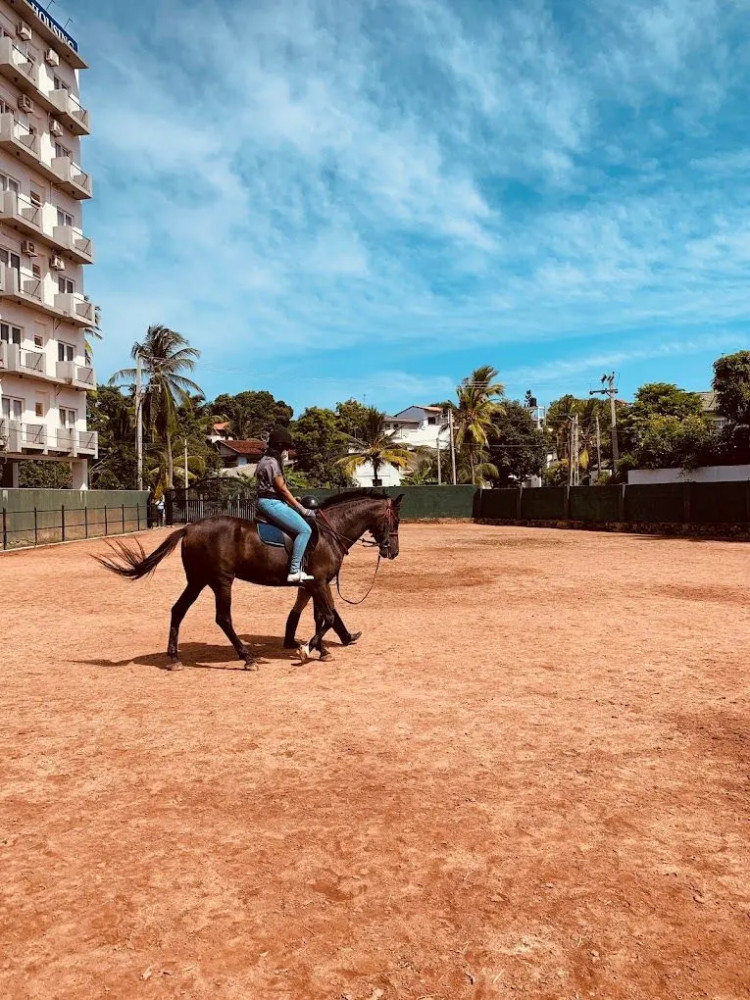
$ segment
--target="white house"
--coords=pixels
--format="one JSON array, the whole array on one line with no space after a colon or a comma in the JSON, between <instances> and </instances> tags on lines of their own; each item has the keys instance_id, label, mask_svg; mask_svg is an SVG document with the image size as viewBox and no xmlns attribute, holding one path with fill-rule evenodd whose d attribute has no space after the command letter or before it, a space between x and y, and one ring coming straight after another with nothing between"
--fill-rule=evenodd
<instances>
[{"instance_id":1,"label":"white house","mask_svg":"<svg viewBox=\"0 0 750 1000\"><path fill-rule=\"evenodd\" d=\"M86 427L86 393L96 388L95 373L85 360L84 332L96 324L96 309L83 293L83 268L94 260L92 243L82 230L82 204L93 195L91 177L80 166L80 138L89 134L89 113L79 102L78 70L87 68L76 43L37 0L0 0L0 453L4 456L3 485L17 486L19 462L31 459L72 461L74 488L86 488L88 460L97 456L97 436Z\"/></svg>"},{"instance_id":2,"label":"white house","mask_svg":"<svg viewBox=\"0 0 750 1000\"><path fill-rule=\"evenodd\" d=\"M405 446L410 450L423 449L448 449L450 444L447 417L441 407L413 405L393 416L385 416L385 431L394 434L394 441ZM360 487L378 486L400 486L404 472L387 463L380 468L378 479L375 479L372 464L368 462L360 466L353 476Z\"/></svg>"}]
</instances>

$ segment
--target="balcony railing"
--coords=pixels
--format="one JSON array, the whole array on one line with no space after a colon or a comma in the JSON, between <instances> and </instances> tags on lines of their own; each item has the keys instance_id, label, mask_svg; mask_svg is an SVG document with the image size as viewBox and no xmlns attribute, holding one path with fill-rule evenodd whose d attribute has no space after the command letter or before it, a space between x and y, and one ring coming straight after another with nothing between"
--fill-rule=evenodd
<instances>
[{"instance_id":1,"label":"balcony railing","mask_svg":"<svg viewBox=\"0 0 750 1000\"><path fill-rule=\"evenodd\" d=\"M96 389L95 370L88 366L79 365L74 362L57 362L56 372L58 380L65 381L78 388Z\"/></svg>"},{"instance_id":2,"label":"balcony railing","mask_svg":"<svg viewBox=\"0 0 750 1000\"><path fill-rule=\"evenodd\" d=\"M67 193L79 200L91 198L93 186L90 175L83 171L81 167L68 156L53 157L51 161L51 169L55 176L57 184Z\"/></svg>"},{"instance_id":3,"label":"balcony railing","mask_svg":"<svg viewBox=\"0 0 750 1000\"><path fill-rule=\"evenodd\" d=\"M55 109L54 115L74 134L79 136L88 135L90 131L89 122L89 113L68 90L63 88L50 91L47 96L49 101Z\"/></svg>"},{"instance_id":4,"label":"balcony railing","mask_svg":"<svg viewBox=\"0 0 750 1000\"><path fill-rule=\"evenodd\" d=\"M45 425L29 424L20 424L18 436L20 446L17 450L22 451L26 450L37 451L42 451L46 450L47 444L47 429Z\"/></svg>"},{"instance_id":5,"label":"balcony railing","mask_svg":"<svg viewBox=\"0 0 750 1000\"><path fill-rule=\"evenodd\" d=\"M93 262L93 244L91 239L84 236L80 229L70 226L55 226L53 230L53 241L55 245L67 251L78 263L87 264Z\"/></svg>"},{"instance_id":6,"label":"balcony railing","mask_svg":"<svg viewBox=\"0 0 750 1000\"><path fill-rule=\"evenodd\" d=\"M98 433L93 431L77 432L77 454L89 456L98 457Z\"/></svg>"},{"instance_id":7,"label":"balcony railing","mask_svg":"<svg viewBox=\"0 0 750 1000\"><path fill-rule=\"evenodd\" d=\"M0 40L0 74L10 80L21 90L27 93L31 92L36 93L38 89L39 71L35 63L29 59L26 53L15 44L12 38L3 36Z\"/></svg>"},{"instance_id":8,"label":"balcony railing","mask_svg":"<svg viewBox=\"0 0 750 1000\"><path fill-rule=\"evenodd\" d=\"M16 119L14 115L6 112L0 115L0 147L33 168L40 166L41 158L39 136L26 125Z\"/></svg>"},{"instance_id":9,"label":"balcony railing","mask_svg":"<svg viewBox=\"0 0 750 1000\"><path fill-rule=\"evenodd\" d=\"M80 293L56 293L54 307L56 311L63 314L70 321L86 328L91 328L95 326L95 314L96 310L94 304L86 299Z\"/></svg>"},{"instance_id":10,"label":"balcony railing","mask_svg":"<svg viewBox=\"0 0 750 1000\"><path fill-rule=\"evenodd\" d=\"M15 344L8 344L2 343L2 362L0 369L13 373L24 375L33 375L46 377L46 357L44 353L34 350L29 350Z\"/></svg>"},{"instance_id":11,"label":"balcony railing","mask_svg":"<svg viewBox=\"0 0 750 1000\"><path fill-rule=\"evenodd\" d=\"M4 191L0 197L0 220L13 225L18 229L34 238L43 237L43 219L41 206L35 205L26 196L13 191Z\"/></svg>"},{"instance_id":12,"label":"balcony railing","mask_svg":"<svg viewBox=\"0 0 750 1000\"><path fill-rule=\"evenodd\" d=\"M9 345L4 342L0 342L0 372L8 370L8 361Z\"/></svg>"},{"instance_id":13,"label":"balcony railing","mask_svg":"<svg viewBox=\"0 0 750 1000\"><path fill-rule=\"evenodd\" d=\"M47 450L70 455L75 454L76 446L76 431L72 428L60 428L48 432L47 437Z\"/></svg>"}]
</instances>

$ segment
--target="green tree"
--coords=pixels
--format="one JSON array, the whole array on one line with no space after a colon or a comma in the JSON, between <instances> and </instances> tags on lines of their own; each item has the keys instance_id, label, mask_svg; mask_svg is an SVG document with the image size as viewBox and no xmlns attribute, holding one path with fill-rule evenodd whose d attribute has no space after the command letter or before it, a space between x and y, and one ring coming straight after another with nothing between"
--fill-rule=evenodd
<instances>
[{"instance_id":1,"label":"green tree","mask_svg":"<svg viewBox=\"0 0 750 1000\"><path fill-rule=\"evenodd\" d=\"M578 417L579 472L585 480L590 479L592 469L598 462L599 453L603 456L611 454L611 418L609 401L593 397L579 398L566 393L548 406L545 426L550 447L555 451L559 463L565 463L565 468L569 469L572 458L572 417ZM562 474L560 468L556 467L555 475L558 479ZM597 474L602 470L597 468Z\"/></svg>"},{"instance_id":2,"label":"green tree","mask_svg":"<svg viewBox=\"0 0 750 1000\"><path fill-rule=\"evenodd\" d=\"M293 409L282 400L277 400L270 392L263 390L246 390L234 395L220 394L211 405L211 412L216 420L224 420L229 422L231 436L239 440L257 439L263 434L268 432L275 426L289 426L293 415Z\"/></svg>"},{"instance_id":3,"label":"green tree","mask_svg":"<svg viewBox=\"0 0 750 1000\"><path fill-rule=\"evenodd\" d=\"M165 446L164 456L165 462L162 472L163 485L174 488L174 472L173 439L178 430L178 408L189 400L190 392L202 395L200 387L183 373L193 371L200 352L191 346L182 335L162 325L153 325L148 328L146 336L142 343L135 342L131 353L134 360L141 359L144 390L143 404L144 424L148 429L152 442L162 441ZM124 380L132 382L136 379L136 368L122 370L112 375L111 383Z\"/></svg>"},{"instance_id":4,"label":"green tree","mask_svg":"<svg viewBox=\"0 0 750 1000\"><path fill-rule=\"evenodd\" d=\"M516 401L508 401L504 404L503 411L495 414L493 418L495 433L488 450L491 462L498 470L497 485L507 485L511 479L522 482L532 475L538 475L544 466L547 452L547 446L544 434L539 430L529 409Z\"/></svg>"},{"instance_id":5,"label":"green tree","mask_svg":"<svg viewBox=\"0 0 750 1000\"><path fill-rule=\"evenodd\" d=\"M396 439L396 432L387 432L385 428L385 414L372 407L368 409L367 419L362 430L361 439L349 438L350 453L339 459L337 463L347 476L353 476L358 468L365 463L372 463L374 480L379 479L379 473L384 464L389 464L399 469L407 468L412 460L411 454L405 446Z\"/></svg>"},{"instance_id":6,"label":"green tree","mask_svg":"<svg viewBox=\"0 0 750 1000\"><path fill-rule=\"evenodd\" d=\"M367 407L353 397L346 401L337 403L336 408L336 414L341 431L349 437L362 438L366 430L369 412Z\"/></svg>"},{"instance_id":7,"label":"green tree","mask_svg":"<svg viewBox=\"0 0 750 1000\"><path fill-rule=\"evenodd\" d=\"M295 470L305 477L307 485L318 487L336 487L349 485L351 480L338 463L347 453L350 438L340 429L339 417L331 409L312 407L305 410L292 426L292 434L295 444Z\"/></svg>"},{"instance_id":8,"label":"green tree","mask_svg":"<svg viewBox=\"0 0 750 1000\"><path fill-rule=\"evenodd\" d=\"M491 438L497 433L494 419L503 409L503 404L499 400L504 394L504 386L495 380L499 372L493 367L486 364L474 370L471 375L462 380L457 392L458 401L454 408L455 441L458 449L467 453L471 472L471 482L475 485L477 478L477 466L482 463L482 453L486 451Z\"/></svg>"},{"instance_id":9,"label":"green tree","mask_svg":"<svg viewBox=\"0 0 750 1000\"><path fill-rule=\"evenodd\" d=\"M750 461L750 351L742 351L716 359L714 364L713 387L717 398L718 412L727 422L722 434L722 453L721 460L733 463L745 463Z\"/></svg>"},{"instance_id":10,"label":"green tree","mask_svg":"<svg viewBox=\"0 0 750 1000\"><path fill-rule=\"evenodd\" d=\"M90 430L97 431L99 440L99 458L90 465L89 477L92 488L101 489L131 489L136 487L137 473L135 438L134 406L132 394L127 398L119 388L109 385L99 385L95 393L89 393L87 399L87 425Z\"/></svg>"},{"instance_id":11,"label":"green tree","mask_svg":"<svg viewBox=\"0 0 750 1000\"><path fill-rule=\"evenodd\" d=\"M41 461L23 461L19 463L19 487L24 488L49 489L66 489L70 487L72 480L72 473L70 463L64 462Z\"/></svg>"}]
</instances>

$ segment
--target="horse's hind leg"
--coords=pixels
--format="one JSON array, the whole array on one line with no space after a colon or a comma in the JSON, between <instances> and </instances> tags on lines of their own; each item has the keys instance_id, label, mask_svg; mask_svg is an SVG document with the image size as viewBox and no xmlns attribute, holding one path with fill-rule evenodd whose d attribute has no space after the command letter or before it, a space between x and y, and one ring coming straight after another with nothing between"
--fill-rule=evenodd
<instances>
[{"instance_id":1,"label":"horse's hind leg","mask_svg":"<svg viewBox=\"0 0 750 1000\"><path fill-rule=\"evenodd\" d=\"M327 660L330 656L322 641L326 633L334 624L334 611L333 600L330 588L327 584L316 589L313 595L315 611L316 632L312 639L305 645L299 647L300 659L303 663L307 661L311 652L315 649L319 651L322 659Z\"/></svg>"},{"instance_id":2,"label":"horse's hind leg","mask_svg":"<svg viewBox=\"0 0 750 1000\"><path fill-rule=\"evenodd\" d=\"M211 585L215 595L216 603L216 622L224 632L230 641L240 659L244 661L246 669L257 669L257 662L234 631L231 616L231 591L233 579L217 581Z\"/></svg>"},{"instance_id":3,"label":"horse's hind leg","mask_svg":"<svg viewBox=\"0 0 750 1000\"><path fill-rule=\"evenodd\" d=\"M298 649L299 643L296 639L296 630L299 624L300 618L302 613L309 602L311 595L305 588L299 588L297 597L293 608L290 612L287 619L285 631L284 648L289 649Z\"/></svg>"},{"instance_id":4,"label":"horse's hind leg","mask_svg":"<svg viewBox=\"0 0 750 1000\"><path fill-rule=\"evenodd\" d=\"M178 644L179 628L187 612L204 588L205 584L201 584L188 582L184 591L172 608L168 647L167 654L171 661L170 670L179 670L183 668L179 659Z\"/></svg>"}]
</instances>

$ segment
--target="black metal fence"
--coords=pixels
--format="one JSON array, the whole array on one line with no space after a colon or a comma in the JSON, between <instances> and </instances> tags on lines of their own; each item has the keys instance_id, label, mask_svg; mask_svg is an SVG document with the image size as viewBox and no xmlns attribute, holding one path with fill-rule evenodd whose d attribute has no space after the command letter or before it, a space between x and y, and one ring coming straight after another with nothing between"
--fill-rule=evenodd
<instances>
[{"instance_id":1,"label":"black metal fence","mask_svg":"<svg viewBox=\"0 0 750 1000\"><path fill-rule=\"evenodd\" d=\"M29 509L17 510L2 508L0 526L3 550L121 534L137 531L158 524L158 515L154 508L143 502L142 504L105 505L101 507L83 507L60 505L53 508L39 508L35 506Z\"/></svg>"},{"instance_id":2,"label":"black metal fence","mask_svg":"<svg viewBox=\"0 0 750 1000\"><path fill-rule=\"evenodd\" d=\"M256 491L253 487L228 477L206 481L195 487L168 490L165 496L165 507L166 521L169 525L189 523L220 514L224 514L250 520L255 518Z\"/></svg>"}]
</instances>

